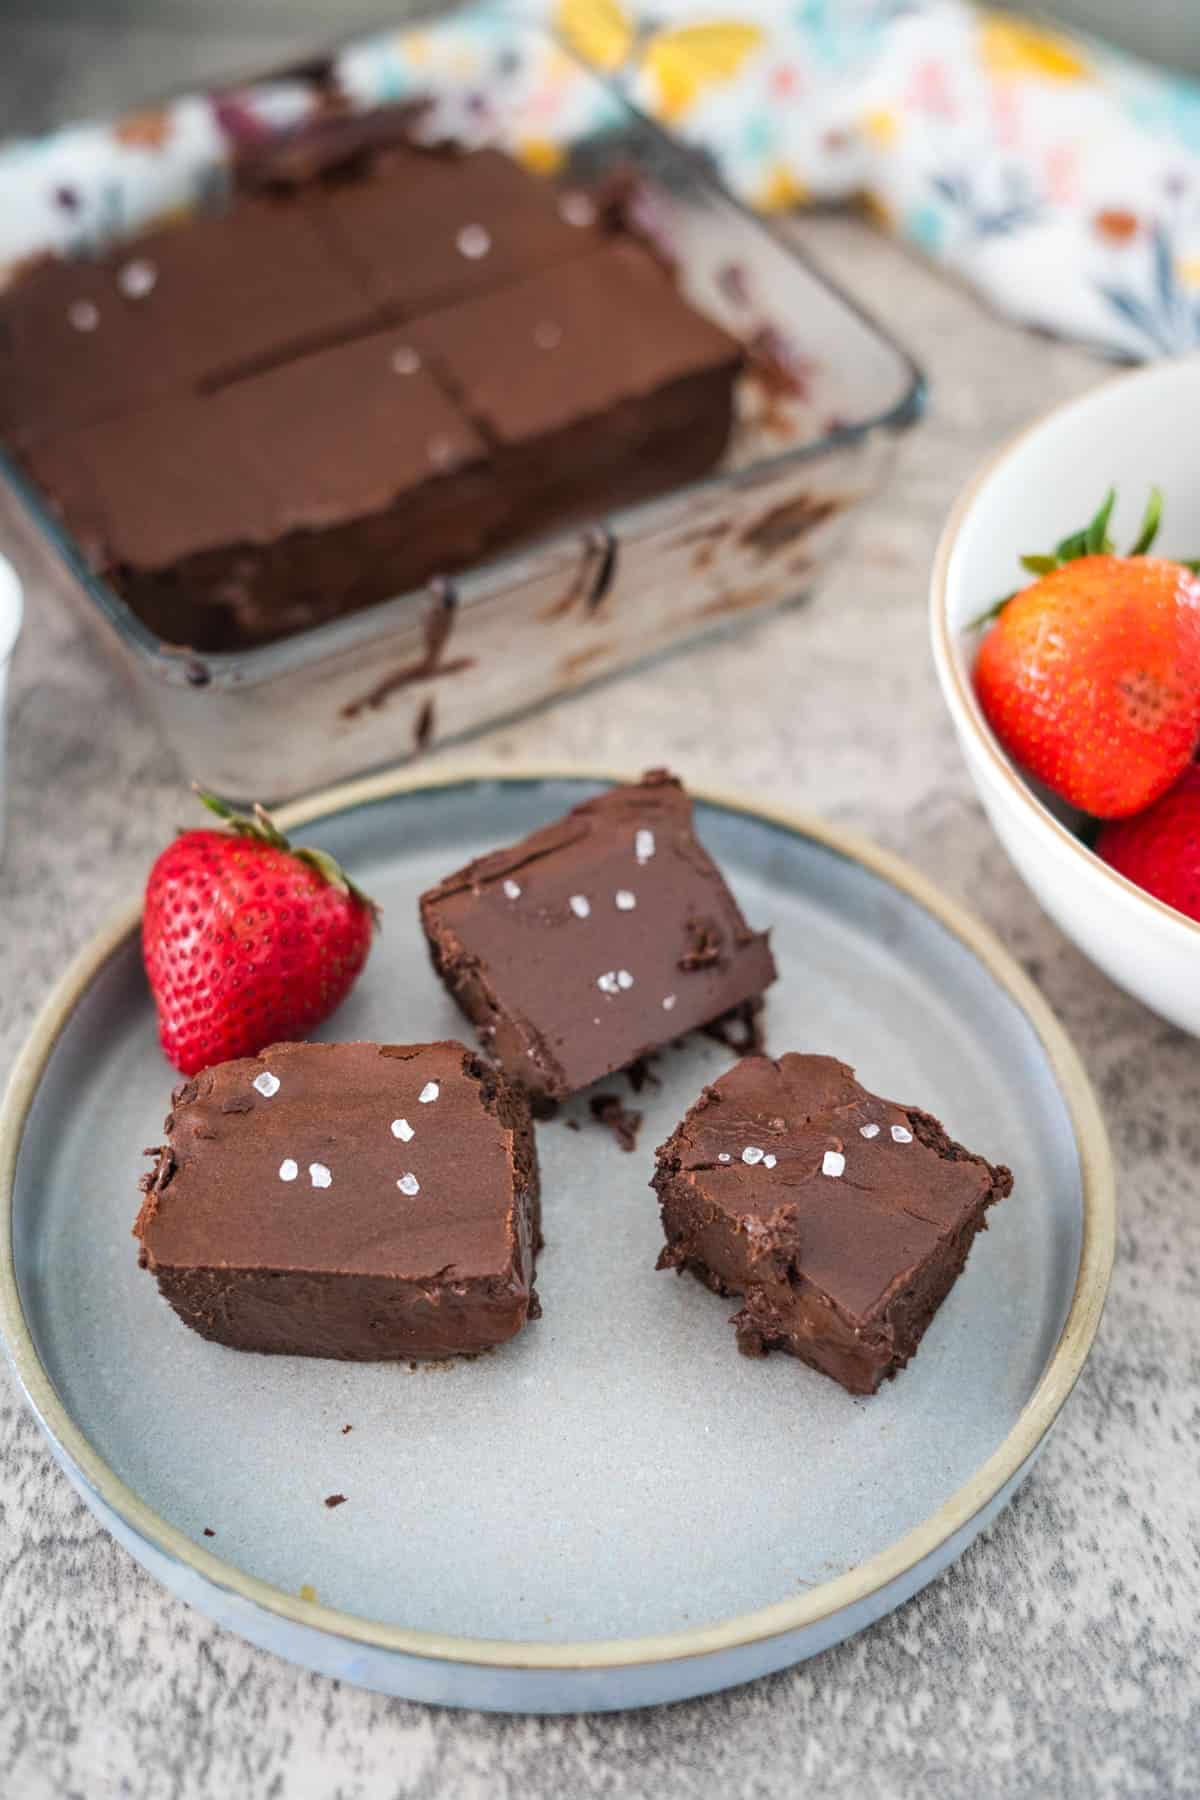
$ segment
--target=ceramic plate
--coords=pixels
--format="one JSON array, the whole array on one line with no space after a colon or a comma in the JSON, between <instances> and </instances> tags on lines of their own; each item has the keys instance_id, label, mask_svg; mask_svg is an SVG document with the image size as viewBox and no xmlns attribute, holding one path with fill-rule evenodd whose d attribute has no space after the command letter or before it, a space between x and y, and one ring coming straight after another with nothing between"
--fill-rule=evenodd
<instances>
[{"instance_id":1,"label":"ceramic plate","mask_svg":"<svg viewBox=\"0 0 1200 1800\"><path fill-rule=\"evenodd\" d=\"M105 1525L177 1594L257 1643L328 1674L412 1699L530 1712L617 1708L697 1695L792 1663L862 1628L909 1596L955 1557L1015 1489L1078 1374L1098 1321L1113 1253L1113 1194L1104 1128L1073 1050L1029 982L984 931L893 858L827 827L724 799L699 804L698 826L754 923L771 925L781 975L766 1010L770 1048L830 1051L854 1064L867 1086L936 1111L959 1138L1015 1170L1016 1182L908 1370L872 1399L854 1398L789 1357L753 1362L736 1355L728 1300L653 1268L661 1234L649 1181L653 1150L730 1054L702 1037L657 1058L661 1086L633 1095L624 1076L603 1084L646 1114L635 1154L590 1120L586 1095L539 1129L547 1239L537 1275L545 1316L504 1349L476 1361L412 1369L240 1355L187 1332L138 1268L131 1232L142 1146L157 1142L173 1078L159 1054L131 909L86 950L50 1002L14 1074L0 1130L0 1319L18 1375L69 1476ZM362 983L325 1035L396 1041L461 1035L464 1027L433 977L416 921L417 894L445 871L554 817L600 784L538 774L500 781L460 773L434 782L393 776L336 791L285 815L348 865L385 907L386 925Z\"/></svg>"}]
</instances>

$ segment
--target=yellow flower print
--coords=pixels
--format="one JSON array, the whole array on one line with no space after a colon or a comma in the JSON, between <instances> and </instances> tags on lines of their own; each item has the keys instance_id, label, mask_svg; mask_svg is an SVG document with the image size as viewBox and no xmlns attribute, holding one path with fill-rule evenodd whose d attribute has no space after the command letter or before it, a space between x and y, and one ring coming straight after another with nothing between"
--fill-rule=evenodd
<instances>
[{"instance_id":1,"label":"yellow flower print","mask_svg":"<svg viewBox=\"0 0 1200 1800\"><path fill-rule=\"evenodd\" d=\"M875 108L864 115L861 124L863 134L869 143L880 149L887 150L896 142L900 132L900 124L895 112L886 108Z\"/></svg>"},{"instance_id":2,"label":"yellow flower print","mask_svg":"<svg viewBox=\"0 0 1200 1800\"><path fill-rule=\"evenodd\" d=\"M896 221L892 210L886 199L877 190L865 190L860 197L860 203L868 218L881 229L890 233L896 231Z\"/></svg>"},{"instance_id":3,"label":"yellow flower print","mask_svg":"<svg viewBox=\"0 0 1200 1800\"><path fill-rule=\"evenodd\" d=\"M1176 273L1181 285L1193 291L1200 289L1200 256L1194 255L1182 256L1176 260Z\"/></svg>"},{"instance_id":4,"label":"yellow flower print","mask_svg":"<svg viewBox=\"0 0 1200 1800\"><path fill-rule=\"evenodd\" d=\"M560 169L566 159L563 146L549 139L532 137L516 141L514 148L517 159L533 172L542 175L553 175Z\"/></svg>"},{"instance_id":5,"label":"yellow flower print","mask_svg":"<svg viewBox=\"0 0 1200 1800\"><path fill-rule=\"evenodd\" d=\"M556 15L557 29L579 55L602 70L615 71L626 61L632 49L635 33L633 23L616 0L559 0Z\"/></svg>"},{"instance_id":6,"label":"yellow flower print","mask_svg":"<svg viewBox=\"0 0 1200 1800\"><path fill-rule=\"evenodd\" d=\"M784 164L776 164L771 168L757 198L756 205L762 211L784 211L807 203L811 196L807 184Z\"/></svg>"},{"instance_id":7,"label":"yellow flower print","mask_svg":"<svg viewBox=\"0 0 1200 1800\"><path fill-rule=\"evenodd\" d=\"M117 121L113 129L113 135L120 144L131 147L151 149L161 149L170 134L170 115L166 108L156 108L130 114Z\"/></svg>"},{"instance_id":8,"label":"yellow flower print","mask_svg":"<svg viewBox=\"0 0 1200 1800\"><path fill-rule=\"evenodd\" d=\"M746 23L730 22L688 26L660 33L651 40L644 57L644 66L653 78L657 88L657 112L662 119L674 122L687 112L705 86L731 79L738 73L746 59L763 41L763 32L758 26Z\"/></svg>"},{"instance_id":9,"label":"yellow flower print","mask_svg":"<svg viewBox=\"0 0 1200 1800\"><path fill-rule=\"evenodd\" d=\"M999 79L1032 78L1050 81L1075 82L1087 79L1092 71L1070 41L1004 14L988 13L981 17L979 29L982 59L988 72Z\"/></svg>"}]
</instances>

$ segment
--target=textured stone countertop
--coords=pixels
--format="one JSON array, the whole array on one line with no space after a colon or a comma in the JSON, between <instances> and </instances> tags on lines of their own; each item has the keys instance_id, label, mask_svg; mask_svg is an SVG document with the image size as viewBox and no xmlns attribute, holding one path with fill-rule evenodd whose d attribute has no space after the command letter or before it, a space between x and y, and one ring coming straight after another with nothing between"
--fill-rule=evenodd
<instances>
[{"instance_id":1,"label":"textured stone countertop","mask_svg":"<svg viewBox=\"0 0 1200 1800\"><path fill-rule=\"evenodd\" d=\"M120 1795L135 1800L280 1796L389 1800L399 1796L765 1800L775 1796L1187 1795L1200 1786L1200 1051L1112 987L1057 933L1013 874L973 798L935 688L926 641L925 583L938 527L956 490L990 448L1047 403L1080 390L1105 372L1081 353L1018 333L860 225L819 219L798 230L829 267L894 321L932 375L931 413L905 444L889 491L858 524L838 575L813 604L483 739L476 751L501 769L512 760L597 759L636 768L655 761L819 811L876 835L984 915L1038 981L1078 1042L1109 1118L1121 1178L1116 1281L1094 1354L1043 1458L1014 1504L950 1573L873 1631L805 1666L732 1693L652 1713L544 1720L439 1712L336 1686L253 1650L170 1598L111 1541L68 1489L7 1375L0 1372L0 1794L7 1800ZM4 1075L51 980L113 902L138 884L153 852L184 812L179 779L141 713L52 598L44 573L26 559L31 606L16 671L10 853L0 878L0 1075Z\"/></svg>"}]
</instances>

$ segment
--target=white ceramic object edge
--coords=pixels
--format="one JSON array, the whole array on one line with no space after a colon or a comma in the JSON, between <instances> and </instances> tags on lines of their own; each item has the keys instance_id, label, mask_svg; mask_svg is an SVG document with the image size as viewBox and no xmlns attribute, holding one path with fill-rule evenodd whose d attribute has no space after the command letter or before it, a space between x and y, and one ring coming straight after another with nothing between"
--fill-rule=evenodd
<instances>
[{"instance_id":1,"label":"white ceramic object edge","mask_svg":"<svg viewBox=\"0 0 1200 1800\"><path fill-rule=\"evenodd\" d=\"M16 571L4 555L0 555L0 860L3 860L6 825L7 762L6 757L8 679L11 660L21 631L24 609L23 588Z\"/></svg>"}]
</instances>

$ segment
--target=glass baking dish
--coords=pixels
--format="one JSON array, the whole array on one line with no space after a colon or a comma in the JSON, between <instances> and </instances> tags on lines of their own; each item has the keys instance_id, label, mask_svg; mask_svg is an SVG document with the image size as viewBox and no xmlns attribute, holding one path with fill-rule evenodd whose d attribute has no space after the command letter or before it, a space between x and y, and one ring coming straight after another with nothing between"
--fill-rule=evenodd
<instances>
[{"instance_id":1,"label":"glass baking dish","mask_svg":"<svg viewBox=\"0 0 1200 1800\"><path fill-rule=\"evenodd\" d=\"M221 123L253 116L256 131L295 125L337 90L339 107L362 110L414 94L431 103L437 133L513 149L575 183L623 182L640 227L669 253L686 294L751 348L733 438L723 464L705 479L502 555L465 573L263 647L203 656L157 640L102 578L13 460L1 465L42 538L55 549L87 618L124 663L190 776L229 795L279 799L464 736L709 633L811 593L835 556L853 507L884 480L898 434L920 416L924 383L913 361L866 314L716 183L701 160L674 143L535 25L487 17L485 41L523 75L480 104L467 45L478 44L478 12L407 26L249 88L172 104L202 110L203 130L189 112L188 194L227 185L239 151ZM72 173L71 156L95 156L96 132L123 133L118 125L61 135L54 167L60 182ZM550 139L536 73L569 79L571 103ZM34 162L9 156L0 178L0 209L15 199ZM136 225L137 206L112 209Z\"/></svg>"}]
</instances>

